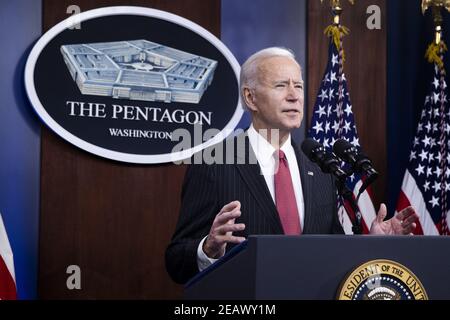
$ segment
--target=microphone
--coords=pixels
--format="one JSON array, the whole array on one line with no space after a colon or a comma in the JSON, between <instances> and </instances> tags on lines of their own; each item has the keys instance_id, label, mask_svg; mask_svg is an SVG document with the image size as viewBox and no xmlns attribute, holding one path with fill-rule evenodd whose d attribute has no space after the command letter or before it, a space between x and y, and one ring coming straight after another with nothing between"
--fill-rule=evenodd
<instances>
[{"instance_id":1,"label":"microphone","mask_svg":"<svg viewBox=\"0 0 450 320\"><path fill-rule=\"evenodd\" d=\"M301 148L305 155L313 162L317 163L321 169L325 173L330 173L340 179L345 179L346 173L340 168L338 159L331 153L327 153L322 145L312 138L308 138L303 141Z\"/></svg>"},{"instance_id":2,"label":"microphone","mask_svg":"<svg viewBox=\"0 0 450 320\"><path fill-rule=\"evenodd\" d=\"M377 171L373 167L371 162L366 155L355 147L350 143L343 139L338 139L335 143L333 147L333 152L340 158L344 161L350 164L355 172L365 175L366 178L359 192L360 194L366 190L368 186L376 180L379 175Z\"/></svg>"},{"instance_id":3,"label":"microphone","mask_svg":"<svg viewBox=\"0 0 450 320\"><path fill-rule=\"evenodd\" d=\"M324 146L313 139L309 138L302 143L301 149L310 160L318 164L324 173L331 173L338 178L336 184L339 193L350 205L355 215L355 219L352 219L353 229L354 234L362 234L362 216L354 199L352 191L346 186L346 178L350 175L340 168L340 161L331 153L326 153Z\"/></svg>"}]
</instances>

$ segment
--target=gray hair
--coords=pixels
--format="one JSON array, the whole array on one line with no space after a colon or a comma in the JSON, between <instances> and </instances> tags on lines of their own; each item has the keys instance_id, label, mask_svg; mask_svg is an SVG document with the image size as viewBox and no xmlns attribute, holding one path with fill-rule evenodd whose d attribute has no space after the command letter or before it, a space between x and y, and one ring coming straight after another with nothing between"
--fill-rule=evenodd
<instances>
[{"instance_id":1,"label":"gray hair","mask_svg":"<svg viewBox=\"0 0 450 320\"><path fill-rule=\"evenodd\" d=\"M244 98L243 93L244 86L245 87L255 88L257 79L257 74L258 68L261 62L267 58L276 57L287 57L291 58L295 61L295 56L293 52L289 49L281 47L272 47L263 49L255 53L247 59L244 63L241 68L240 75L240 95L241 99L244 109L249 110Z\"/></svg>"}]
</instances>

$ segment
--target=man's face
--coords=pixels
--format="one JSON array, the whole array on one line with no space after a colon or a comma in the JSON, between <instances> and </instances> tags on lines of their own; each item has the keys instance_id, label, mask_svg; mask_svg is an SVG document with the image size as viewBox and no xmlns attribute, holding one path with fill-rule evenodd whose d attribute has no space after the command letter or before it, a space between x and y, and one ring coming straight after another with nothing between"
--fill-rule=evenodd
<instances>
[{"instance_id":1,"label":"man's face","mask_svg":"<svg viewBox=\"0 0 450 320\"><path fill-rule=\"evenodd\" d=\"M273 57L263 60L260 64L258 70L258 77L256 86L253 91L252 102L249 108L253 110L253 122L256 129L278 129L283 132L289 132L294 129L300 127L303 116L304 92L304 86L299 65L292 59L288 57Z\"/></svg>"}]
</instances>

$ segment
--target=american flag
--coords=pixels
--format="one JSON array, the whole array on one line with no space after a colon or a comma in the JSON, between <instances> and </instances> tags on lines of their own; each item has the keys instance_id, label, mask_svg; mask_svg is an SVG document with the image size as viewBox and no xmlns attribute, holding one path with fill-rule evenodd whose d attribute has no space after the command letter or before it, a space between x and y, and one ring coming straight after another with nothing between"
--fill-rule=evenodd
<instances>
[{"instance_id":1,"label":"american flag","mask_svg":"<svg viewBox=\"0 0 450 320\"><path fill-rule=\"evenodd\" d=\"M411 204L419 216L419 222L415 234L434 235L449 235L449 230L448 226L450 222L448 211L450 207L449 199L450 183L450 142L448 138L450 134L450 111L448 107L447 88L444 66L440 67L436 63L434 74L429 93L425 100L425 103L409 157L409 164L404 177L402 187L397 205L397 212Z\"/></svg>"},{"instance_id":2,"label":"american flag","mask_svg":"<svg viewBox=\"0 0 450 320\"><path fill-rule=\"evenodd\" d=\"M1 215L0 213L0 300L15 300L17 295L16 292L15 274L14 269L13 255L6 232Z\"/></svg>"},{"instance_id":3,"label":"american flag","mask_svg":"<svg viewBox=\"0 0 450 320\"><path fill-rule=\"evenodd\" d=\"M347 86L347 82L343 68L343 55L342 44L339 52L336 46L335 42L331 40L330 42L328 64L319 91L314 107L312 120L308 135L324 145L327 151L331 152L335 141L339 139L344 139L351 143L355 147L359 148L360 144L358 136L350 98ZM363 233L367 234L376 214L370 195L371 191L369 187L361 196L358 202L358 206L362 215L362 220ZM339 212L340 220L346 234L352 234L352 222L354 219L354 212L339 198ZM347 179L347 185L353 192L356 197L363 182L361 176L353 175ZM344 210L344 205L348 209Z\"/></svg>"}]
</instances>

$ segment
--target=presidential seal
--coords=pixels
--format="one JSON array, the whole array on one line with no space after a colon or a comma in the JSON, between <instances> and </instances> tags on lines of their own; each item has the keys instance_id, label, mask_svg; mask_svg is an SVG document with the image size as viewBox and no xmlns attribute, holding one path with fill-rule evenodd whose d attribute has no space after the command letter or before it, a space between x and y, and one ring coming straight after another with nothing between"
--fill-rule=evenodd
<instances>
[{"instance_id":1,"label":"presidential seal","mask_svg":"<svg viewBox=\"0 0 450 320\"><path fill-rule=\"evenodd\" d=\"M396 262L388 260L375 260L366 263L358 267L349 275L344 280L338 292L337 297L338 300L428 300L428 296L423 286L417 276L404 266Z\"/></svg>"}]
</instances>

